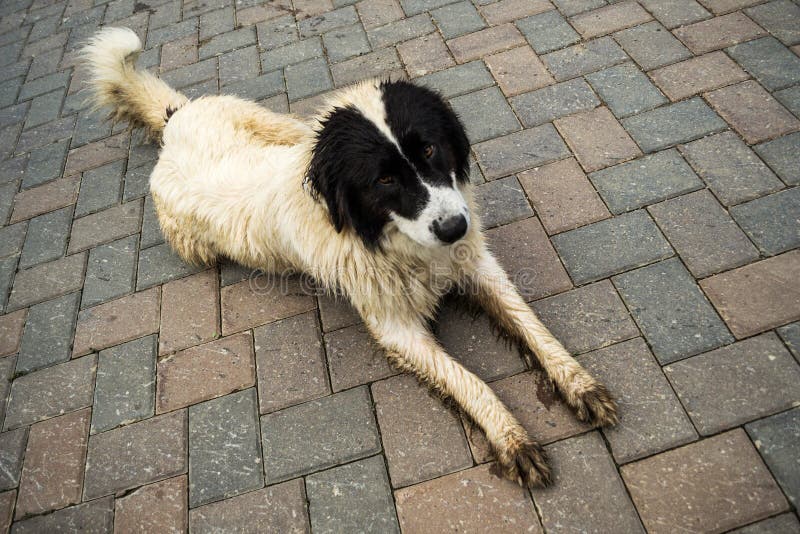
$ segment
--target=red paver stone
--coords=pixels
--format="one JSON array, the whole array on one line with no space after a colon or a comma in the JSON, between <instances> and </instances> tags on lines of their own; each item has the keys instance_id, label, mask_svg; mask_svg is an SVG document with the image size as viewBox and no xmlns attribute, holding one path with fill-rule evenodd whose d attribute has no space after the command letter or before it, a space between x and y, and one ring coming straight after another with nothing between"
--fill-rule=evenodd
<instances>
[{"instance_id":1,"label":"red paver stone","mask_svg":"<svg viewBox=\"0 0 800 534\"><path fill-rule=\"evenodd\" d=\"M730 84L745 80L750 76L722 51L717 51L652 71L648 73L661 90L673 101L678 101L690 96L715 89Z\"/></svg>"},{"instance_id":2,"label":"red paver stone","mask_svg":"<svg viewBox=\"0 0 800 534\"><path fill-rule=\"evenodd\" d=\"M526 43L525 39L513 24L506 24L490 28L452 39L447 43L458 63L464 63L497 52L509 49Z\"/></svg>"},{"instance_id":3,"label":"red paver stone","mask_svg":"<svg viewBox=\"0 0 800 534\"><path fill-rule=\"evenodd\" d=\"M797 282L800 278L800 250L796 250L711 277L699 282L702 288L735 336L740 339L800 319L800 286Z\"/></svg>"},{"instance_id":4,"label":"red paver stone","mask_svg":"<svg viewBox=\"0 0 800 534\"><path fill-rule=\"evenodd\" d=\"M724 119L751 144L767 140L800 129L800 121L773 98L763 87L753 80L749 80L735 85L716 90L706 95L707 100Z\"/></svg>"},{"instance_id":5,"label":"red paver stone","mask_svg":"<svg viewBox=\"0 0 800 534\"><path fill-rule=\"evenodd\" d=\"M0 357L12 354L18 351L28 311L23 309L0 317Z\"/></svg>"},{"instance_id":6,"label":"red paver stone","mask_svg":"<svg viewBox=\"0 0 800 534\"><path fill-rule=\"evenodd\" d=\"M551 235L572 229L610 217L610 213L574 158L570 158L526 171L518 175L521 185L530 199L546 231Z\"/></svg>"},{"instance_id":7,"label":"red paver stone","mask_svg":"<svg viewBox=\"0 0 800 534\"><path fill-rule=\"evenodd\" d=\"M255 329L255 344L260 413L266 413L311 400L330 394L326 364L316 315L313 311L275 322Z\"/></svg>"},{"instance_id":8,"label":"red paver stone","mask_svg":"<svg viewBox=\"0 0 800 534\"><path fill-rule=\"evenodd\" d=\"M100 166L127 157L130 133L126 131L103 140L91 143L75 149L71 150L68 155L64 174L69 175Z\"/></svg>"},{"instance_id":9,"label":"red paver stone","mask_svg":"<svg viewBox=\"0 0 800 534\"><path fill-rule=\"evenodd\" d=\"M296 277L280 279L261 275L252 280L246 280L221 289L222 329L225 335L309 311L316 307L315 299L302 286Z\"/></svg>"},{"instance_id":10,"label":"red paver stone","mask_svg":"<svg viewBox=\"0 0 800 534\"><path fill-rule=\"evenodd\" d=\"M155 287L150 289L81 311L78 317L72 356L77 356L123 343L159 331L160 287Z\"/></svg>"},{"instance_id":11,"label":"red paver stone","mask_svg":"<svg viewBox=\"0 0 800 534\"><path fill-rule=\"evenodd\" d=\"M529 46L524 46L486 57L485 62L505 95L509 97L544 87L555 82L539 58Z\"/></svg>"},{"instance_id":12,"label":"red paver stone","mask_svg":"<svg viewBox=\"0 0 800 534\"><path fill-rule=\"evenodd\" d=\"M396 491L395 496L399 521L403 532L417 533L430 532L496 532L500 531L542 533L541 527L529 495L525 490L512 482L499 478L491 472L493 465L483 465Z\"/></svg>"},{"instance_id":13,"label":"red paver stone","mask_svg":"<svg viewBox=\"0 0 800 534\"><path fill-rule=\"evenodd\" d=\"M83 286L86 261L86 253L84 252L43 264L18 272L15 278L13 289L8 302L8 309L13 310L41 302L78 290Z\"/></svg>"},{"instance_id":14,"label":"red paver stone","mask_svg":"<svg viewBox=\"0 0 800 534\"><path fill-rule=\"evenodd\" d=\"M110 494L185 473L188 465L187 410L180 410L109 431L93 435L90 439L86 464L84 491L84 500Z\"/></svg>"},{"instance_id":15,"label":"red paver stone","mask_svg":"<svg viewBox=\"0 0 800 534\"><path fill-rule=\"evenodd\" d=\"M156 404L156 413L163 413L220 396L255 385L255 368L252 338L248 331L212 342L181 351L158 362Z\"/></svg>"},{"instance_id":16,"label":"red paver stone","mask_svg":"<svg viewBox=\"0 0 800 534\"><path fill-rule=\"evenodd\" d=\"M322 295L318 297L318 303L323 332L328 332L336 330L362 322L361 317L346 297L339 295Z\"/></svg>"},{"instance_id":17,"label":"red paver stone","mask_svg":"<svg viewBox=\"0 0 800 534\"><path fill-rule=\"evenodd\" d=\"M115 502L115 534L154 533L172 533L176 534L185 532L188 526L187 493L187 476L183 475L140 488Z\"/></svg>"},{"instance_id":18,"label":"red paver stone","mask_svg":"<svg viewBox=\"0 0 800 534\"><path fill-rule=\"evenodd\" d=\"M652 20L652 16L637 3L632 1L628 1L615 4L577 15L570 20L572 26L586 39L607 34Z\"/></svg>"},{"instance_id":19,"label":"red paver stone","mask_svg":"<svg viewBox=\"0 0 800 534\"><path fill-rule=\"evenodd\" d=\"M621 472L648 532L652 534L683 532L700 532L717 533L767 517L788 508L786 500L742 428L735 430L622 467Z\"/></svg>"},{"instance_id":20,"label":"red paver stone","mask_svg":"<svg viewBox=\"0 0 800 534\"><path fill-rule=\"evenodd\" d=\"M762 36L767 33L741 12L737 12L696 23L676 29L672 32L695 54L701 54L726 47Z\"/></svg>"},{"instance_id":21,"label":"red paver stone","mask_svg":"<svg viewBox=\"0 0 800 534\"><path fill-rule=\"evenodd\" d=\"M37 187L19 192L14 199L14 206L10 222L12 223L31 218L37 215L58 209L76 202L80 180L78 175L59 179Z\"/></svg>"},{"instance_id":22,"label":"red paver stone","mask_svg":"<svg viewBox=\"0 0 800 534\"><path fill-rule=\"evenodd\" d=\"M185 278L164 284L162 291L162 300L161 323L159 339L159 353L164 354L213 340L219 335L219 294L217 273L214 268Z\"/></svg>"},{"instance_id":23,"label":"red paver stone","mask_svg":"<svg viewBox=\"0 0 800 534\"><path fill-rule=\"evenodd\" d=\"M490 248L526 300L538 299L571 289L572 283L539 221L534 217L489 230L486 234Z\"/></svg>"},{"instance_id":24,"label":"red paver stone","mask_svg":"<svg viewBox=\"0 0 800 534\"><path fill-rule=\"evenodd\" d=\"M28 515L38 514L80 502L81 497L90 419L90 408L31 425L21 479L15 515L16 520Z\"/></svg>"},{"instance_id":25,"label":"red paver stone","mask_svg":"<svg viewBox=\"0 0 800 534\"><path fill-rule=\"evenodd\" d=\"M513 21L521 18L547 11L553 8L552 4L547 0L501 0L481 7L480 10L487 22L491 25L495 25Z\"/></svg>"},{"instance_id":26,"label":"red paver stone","mask_svg":"<svg viewBox=\"0 0 800 534\"><path fill-rule=\"evenodd\" d=\"M188 65L198 61L198 48L197 35L193 34L177 40L163 44L161 54L161 70L164 71Z\"/></svg>"},{"instance_id":27,"label":"red paver stone","mask_svg":"<svg viewBox=\"0 0 800 534\"><path fill-rule=\"evenodd\" d=\"M271 532L293 534L305 533L310 531L305 491L302 479L295 479L235 497L196 508L190 511L190 531L195 534L227 532L235 532L243 534L260 534L267 528Z\"/></svg>"},{"instance_id":28,"label":"red paver stone","mask_svg":"<svg viewBox=\"0 0 800 534\"><path fill-rule=\"evenodd\" d=\"M16 490L6 491L7 492L0 493L0 531L4 532L8 532L12 521L13 512L16 496Z\"/></svg>"},{"instance_id":29,"label":"red paver stone","mask_svg":"<svg viewBox=\"0 0 800 534\"><path fill-rule=\"evenodd\" d=\"M326 334L325 338L332 390L336 392L362 384L388 377L397 373L390 366L383 350L373 339L363 324L359 324Z\"/></svg>"},{"instance_id":30,"label":"red paver stone","mask_svg":"<svg viewBox=\"0 0 800 534\"><path fill-rule=\"evenodd\" d=\"M638 147L606 107L600 107L593 110L557 120L553 123L564 138L585 171L590 172L626 161L642 154Z\"/></svg>"},{"instance_id":31,"label":"red paver stone","mask_svg":"<svg viewBox=\"0 0 800 534\"><path fill-rule=\"evenodd\" d=\"M442 39L437 33L434 33L407 41L398 45L397 50L410 76L415 77L420 76L452 66L454 62L449 53Z\"/></svg>"},{"instance_id":32,"label":"red paver stone","mask_svg":"<svg viewBox=\"0 0 800 534\"><path fill-rule=\"evenodd\" d=\"M73 223L68 250L69 254L130 235L137 232L141 229L142 206L142 199L138 199L77 219Z\"/></svg>"},{"instance_id":33,"label":"red paver stone","mask_svg":"<svg viewBox=\"0 0 800 534\"><path fill-rule=\"evenodd\" d=\"M439 400L430 395L427 388L419 384L416 378L410 375L402 375L372 384L372 389L376 412L389 468L389 473L393 487L401 487L472 466L472 457L463 432L460 420Z\"/></svg>"}]
</instances>

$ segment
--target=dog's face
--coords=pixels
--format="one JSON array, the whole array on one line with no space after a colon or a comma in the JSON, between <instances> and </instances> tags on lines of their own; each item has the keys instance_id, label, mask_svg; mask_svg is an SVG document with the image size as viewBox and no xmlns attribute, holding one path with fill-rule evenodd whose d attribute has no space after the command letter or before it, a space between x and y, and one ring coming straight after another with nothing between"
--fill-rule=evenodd
<instances>
[{"instance_id":1,"label":"dog's face","mask_svg":"<svg viewBox=\"0 0 800 534\"><path fill-rule=\"evenodd\" d=\"M471 222L469 210L460 190L468 178L468 141L461 122L437 93L407 82L386 82L365 86L353 93L352 99L334 107L320 123L308 175L312 187L325 201L337 232L350 226L369 247L378 245L387 225L394 224L404 234L423 246L439 246L453 243L465 235Z\"/></svg>"}]
</instances>

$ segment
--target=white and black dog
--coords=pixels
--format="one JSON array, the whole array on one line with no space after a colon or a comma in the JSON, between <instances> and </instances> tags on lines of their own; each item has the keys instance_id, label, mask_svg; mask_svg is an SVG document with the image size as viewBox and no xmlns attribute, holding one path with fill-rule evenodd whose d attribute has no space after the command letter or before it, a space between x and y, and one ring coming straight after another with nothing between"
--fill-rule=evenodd
<instances>
[{"instance_id":1,"label":"white and black dog","mask_svg":"<svg viewBox=\"0 0 800 534\"><path fill-rule=\"evenodd\" d=\"M468 180L469 143L459 119L437 93L409 82L365 81L330 96L320 113L308 121L269 111L255 103L229 96L204 97L191 101L152 75L133 67L142 43L132 30L108 27L97 34L83 52L95 105L111 107L113 118L143 128L163 145L151 178L151 191L161 228L170 245L188 262L210 264L222 256L257 270L305 272L326 289L346 294L393 364L416 375L443 396L453 400L484 432L504 476L528 486L548 484L551 476L542 450L486 384L450 357L427 328L443 296L457 287L467 293L524 349L533 353L564 399L581 420L602 426L616 423L616 404L603 385L588 374L538 320L485 245Z\"/></svg>"}]
</instances>

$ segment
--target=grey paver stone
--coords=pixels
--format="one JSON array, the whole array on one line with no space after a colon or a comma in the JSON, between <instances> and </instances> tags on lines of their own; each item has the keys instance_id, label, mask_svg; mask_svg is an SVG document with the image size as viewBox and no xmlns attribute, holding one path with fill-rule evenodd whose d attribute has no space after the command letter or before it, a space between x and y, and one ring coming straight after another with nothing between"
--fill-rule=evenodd
<instances>
[{"instance_id":1,"label":"grey paver stone","mask_svg":"<svg viewBox=\"0 0 800 534\"><path fill-rule=\"evenodd\" d=\"M555 78L560 81L585 74L623 62L628 58L624 51L609 37L601 37L601 38L575 45L571 47L546 54L542 58Z\"/></svg>"},{"instance_id":2,"label":"grey paver stone","mask_svg":"<svg viewBox=\"0 0 800 534\"><path fill-rule=\"evenodd\" d=\"M249 100L253 100L257 101L283 92L285 89L285 83L280 71L274 71L263 75L234 83L226 86L222 92L226 94L231 94ZM287 70L294 67L287 67ZM142 194L147 193L145 190Z\"/></svg>"},{"instance_id":3,"label":"grey paver stone","mask_svg":"<svg viewBox=\"0 0 800 534\"><path fill-rule=\"evenodd\" d=\"M789 512L763 520L735 530L730 532L733 534L782 534L786 533L797 534L800 530L800 521L797 516Z\"/></svg>"},{"instance_id":4,"label":"grey paver stone","mask_svg":"<svg viewBox=\"0 0 800 534\"><path fill-rule=\"evenodd\" d=\"M800 6L788 0L777 0L749 8L745 11L748 16L776 37L783 43L787 45L791 45L800 42Z\"/></svg>"},{"instance_id":5,"label":"grey paver stone","mask_svg":"<svg viewBox=\"0 0 800 534\"><path fill-rule=\"evenodd\" d=\"M728 125L698 96L690 99L665 106L627 118L621 121L625 128L645 152L653 152L680 143L684 143L723 129Z\"/></svg>"},{"instance_id":6,"label":"grey paver stone","mask_svg":"<svg viewBox=\"0 0 800 534\"><path fill-rule=\"evenodd\" d=\"M68 139L46 145L32 150L29 159L28 165L23 178L22 187L27 189L60 177L70 143Z\"/></svg>"},{"instance_id":7,"label":"grey paver stone","mask_svg":"<svg viewBox=\"0 0 800 534\"><path fill-rule=\"evenodd\" d=\"M686 269L678 259L673 258L614 277L613 281L659 361L663 364L710 350L735 340Z\"/></svg>"},{"instance_id":8,"label":"grey paver stone","mask_svg":"<svg viewBox=\"0 0 800 534\"><path fill-rule=\"evenodd\" d=\"M647 9L666 27L670 29L710 18L712 15L695 0L641 0L640 3Z\"/></svg>"},{"instance_id":9,"label":"grey paver stone","mask_svg":"<svg viewBox=\"0 0 800 534\"><path fill-rule=\"evenodd\" d=\"M43 264L18 272L14 280L14 285L8 303L8 312L25 307L80 289L83 283L83 277L86 254L80 253Z\"/></svg>"},{"instance_id":10,"label":"grey paver stone","mask_svg":"<svg viewBox=\"0 0 800 534\"><path fill-rule=\"evenodd\" d=\"M551 123L510 134L506 136L480 143L474 146L478 161L487 180L498 178L542 164L561 159L569 155L569 151Z\"/></svg>"},{"instance_id":11,"label":"grey paver stone","mask_svg":"<svg viewBox=\"0 0 800 534\"><path fill-rule=\"evenodd\" d=\"M233 31L235 27L234 10L229 8L227 9L224 8L204 13L199 18L199 39L204 40L212 38L217 35Z\"/></svg>"},{"instance_id":12,"label":"grey paver stone","mask_svg":"<svg viewBox=\"0 0 800 534\"><path fill-rule=\"evenodd\" d=\"M315 58L308 61L287 66L284 71L289 98L290 102L318 94L333 88L333 86L326 61L322 58Z\"/></svg>"},{"instance_id":13,"label":"grey paver stone","mask_svg":"<svg viewBox=\"0 0 800 534\"><path fill-rule=\"evenodd\" d=\"M5 429L15 428L53 417L91 405L97 359L94 354L37 371L15 379L12 385L4 426Z\"/></svg>"},{"instance_id":14,"label":"grey paver stone","mask_svg":"<svg viewBox=\"0 0 800 534\"><path fill-rule=\"evenodd\" d=\"M359 530L367 526L378 532L399 533L395 509L384 462L380 455L311 475L306 478L306 485L310 507L309 511L313 532L330 533Z\"/></svg>"},{"instance_id":15,"label":"grey paver stone","mask_svg":"<svg viewBox=\"0 0 800 534\"><path fill-rule=\"evenodd\" d=\"M90 250L82 299L81 307L84 308L98 304L126 294L133 291L139 236L134 235L94 248Z\"/></svg>"},{"instance_id":16,"label":"grey paver stone","mask_svg":"<svg viewBox=\"0 0 800 534\"><path fill-rule=\"evenodd\" d=\"M70 344L75 328L80 298L80 293L74 293L32 306L29 311L17 361L17 373L26 373L69 360L71 356L71 348Z\"/></svg>"},{"instance_id":17,"label":"grey paver stone","mask_svg":"<svg viewBox=\"0 0 800 534\"><path fill-rule=\"evenodd\" d=\"M151 335L100 351L99 356L91 424L91 433L103 432L124 424L128 424L150 417L154 414L156 353L156 337Z\"/></svg>"},{"instance_id":18,"label":"grey paver stone","mask_svg":"<svg viewBox=\"0 0 800 534\"><path fill-rule=\"evenodd\" d=\"M250 46L245 48L241 48L224 54L219 57L219 73L220 85L224 86L233 83L257 77L260 71L260 58L257 46Z\"/></svg>"},{"instance_id":19,"label":"grey paver stone","mask_svg":"<svg viewBox=\"0 0 800 534\"><path fill-rule=\"evenodd\" d=\"M606 0L553 0L554 5L566 16L570 16L596 8L603 6L607 4Z\"/></svg>"},{"instance_id":20,"label":"grey paver stone","mask_svg":"<svg viewBox=\"0 0 800 534\"><path fill-rule=\"evenodd\" d=\"M370 42L375 49L393 45L433 32L435 29L428 14L420 14L412 17L403 19L375 28L369 29L367 35Z\"/></svg>"},{"instance_id":21,"label":"grey paver stone","mask_svg":"<svg viewBox=\"0 0 800 534\"><path fill-rule=\"evenodd\" d=\"M476 92L453 98L450 103L464 125L471 143L476 143L501 136L521 129L519 122L512 111L502 93L497 87L491 87Z\"/></svg>"},{"instance_id":22,"label":"grey paver stone","mask_svg":"<svg viewBox=\"0 0 800 534\"><path fill-rule=\"evenodd\" d=\"M475 196L481 217L482 227L486 229L501 225L532 216L533 211L517 178L512 176L496 180L477 186Z\"/></svg>"},{"instance_id":23,"label":"grey paver stone","mask_svg":"<svg viewBox=\"0 0 800 534\"><path fill-rule=\"evenodd\" d=\"M16 255L20 253L26 238L26 232L28 225L26 221L0 228L0 257L5 257L11 255Z\"/></svg>"},{"instance_id":24,"label":"grey paver stone","mask_svg":"<svg viewBox=\"0 0 800 534\"><path fill-rule=\"evenodd\" d=\"M415 83L429 87L436 90L443 96L447 98L474 91L494 84L494 80L482 61L474 61L433 73L428 74L415 79Z\"/></svg>"},{"instance_id":25,"label":"grey paver stone","mask_svg":"<svg viewBox=\"0 0 800 534\"><path fill-rule=\"evenodd\" d=\"M120 160L103 166L84 172L81 181L81 186L75 210L75 216L79 217L110 207L118 202L122 187L122 179L125 166L125 160Z\"/></svg>"},{"instance_id":26,"label":"grey paver stone","mask_svg":"<svg viewBox=\"0 0 800 534\"><path fill-rule=\"evenodd\" d=\"M32 100L25 123L26 128L34 127L52 121L58 117L65 94L66 89L63 87L56 90L36 97Z\"/></svg>"},{"instance_id":27,"label":"grey paver stone","mask_svg":"<svg viewBox=\"0 0 800 534\"><path fill-rule=\"evenodd\" d=\"M429 11L438 7L451 3L454 0L400 0L400 2L406 15L411 16L425 11Z\"/></svg>"},{"instance_id":28,"label":"grey paver stone","mask_svg":"<svg viewBox=\"0 0 800 534\"><path fill-rule=\"evenodd\" d=\"M240 494L263 486L263 468L261 460L261 445L259 433L256 393L254 387L199 404L191 406L189 412L189 505L193 507Z\"/></svg>"},{"instance_id":29,"label":"grey paver stone","mask_svg":"<svg viewBox=\"0 0 800 534\"><path fill-rule=\"evenodd\" d=\"M140 228L142 205L142 201L137 199L111 207L105 210L76 219L73 223L67 253L71 254L77 251L87 249L97 245L119 239L138 232Z\"/></svg>"},{"instance_id":30,"label":"grey paver stone","mask_svg":"<svg viewBox=\"0 0 800 534\"><path fill-rule=\"evenodd\" d=\"M246 27L229 32L216 35L206 42L201 42L198 52L201 60L212 56L219 55L223 53L234 49L241 48L254 44L256 41L256 34L254 28Z\"/></svg>"},{"instance_id":31,"label":"grey paver stone","mask_svg":"<svg viewBox=\"0 0 800 534\"><path fill-rule=\"evenodd\" d=\"M56 72L26 83L22 85L19 96L17 100L19 102L30 99L35 97L52 91L59 88L65 88L69 84L70 76L70 72Z\"/></svg>"},{"instance_id":32,"label":"grey paver stone","mask_svg":"<svg viewBox=\"0 0 800 534\"><path fill-rule=\"evenodd\" d=\"M613 214L617 214L702 188L704 184L675 149L669 149L632 161L591 173L589 177Z\"/></svg>"},{"instance_id":33,"label":"grey paver stone","mask_svg":"<svg viewBox=\"0 0 800 534\"><path fill-rule=\"evenodd\" d=\"M319 35L331 30L356 23L359 21L357 13L353 6L347 6L299 21L298 25L300 36L304 38L310 36Z\"/></svg>"},{"instance_id":34,"label":"grey paver stone","mask_svg":"<svg viewBox=\"0 0 800 534\"><path fill-rule=\"evenodd\" d=\"M380 451L381 446L367 388L363 386L263 416L261 423L266 479L269 484L371 455Z\"/></svg>"},{"instance_id":35,"label":"grey paver stone","mask_svg":"<svg viewBox=\"0 0 800 534\"><path fill-rule=\"evenodd\" d=\"M757 449L791 502L795 507L800 500L800 468L796 459L796 445L800 437L800 408L796 408L749 424L745 427ZM777 529L773 532L790 532L790 530Z\"/></svg>"},{"instance_id":36,"label":"grey paver stone","mask_svg":"<svg viewBox=\"0 0 800 534\"><path fill-rule=\"evenodd\" d=\"M782 191L732 207L730 211L732 216L765 255L774 255L800 246L800 187L795 187L790 189Z\"/></svg>"},{"instance_id":37,"label":"grey paver stone","mask_svg":"<svg viewBox=\"0 0 800 534\"><path fill-rule=\"evenodd\" d=\"M258 40L261 47L266 50L270 50L285 45L298 39L297 30L295 20L292 15L288 15L257 24L257 30Z\"/></svg>"},{"instance_id":38,"label":"grey paver stone","mask_svg":"<svg viewBox=\"0 0 800 534\"><path fill-rule=\"evenodd\" d=\"M281 47L266 52L261 56L263 72L267 72L293 64L298 63L314 58L321 57L323 53L321 40L318 36L313 38L291 43Z\"/></svg>"},{"instance_id":39,"label":"grey paver stone","mask_svg":"<svg viewBox=\"0 0 800 534\"><path fill-rule=\"evenodd\" d=\"M581 38L556 9L517 20L515 24L531 45L537 54L543 54L577 43Z\"/></svg>"},{"instance_id":40,"label":"grey paver stone","mask_svg":"<svg viewBox=\"0 0 800 534\"><path fill-rule=\"evenodd\" d=\"M770 332L667 366L664 371L701 434L710 435L740 424L792 407L800 396L800 368L776 335Z\"/></svg>"},{"instance_id":41,"label":"grey paver stone","mask_svg":"<svg viewBox=\"0 0 800 534\"><path fill-rule=\"evenodd\" d=\"M20 474L22 469L28 433L28 428L18 428L18 429L6 432L0 433L0 489L5 490L15 488L19 485Z\"/></svg>"},{"instance_id":42,"label":"grey paver stone","mask_svg":"<svg viewBox=\"0 0 800 534\"><path fill-rule=\"evenodd\" d=\"M785 88L800 83L800 58L773 37L769 36L733 46L726 50L729 55L764 86L771 91ZM799 10L799 6L794 6Z\"/></svg>"},{"instance_id":43,"label":"grey paver stone","mask_svg":"<svg viewBox=\"0 0 800 534\"><path fill-rule=\"evenodd\" d=\"M152 48L164 43L176 40L187 36L197 32L198 22L198 18L189 18L179 22L176 21L163 27L151 30L147 32L146 48Z\"/></svg>"},{"instance_id":44,"label":"grey paver stone","mask_svg":"<svg viewBox=\"0 0 800 534\"><path fill-rule=\"evenodd\" d=\"M606 69L586 76L586 78L617 118L622 118L648 110L667 102L666 98L649 80L639 69L632 65L626 64Z\"/></svg>"},{"instance_id":45,"label":"grey paver stone","mask_svg":"<svg viewBox=\"0 0 800 534\"><path fill-rule=\"evenodd\" d=\"M154 204L151 196L147 196L145 199L142 224L141 239L141 248L144 249L164 242L164 237L161 231L157 218Z\"/></svg>"},{"instance_id":46,"label":"grey paver stone","mask_svg":"<svg viewBox=\"0 0 800 534\"><path fill-rule=\"evenodd\" d=\"M137 290L139 290L192 274L200 271L204 267L191 265L183 261L172 249L167 243L163 243L140 251L137 275Z\"/></svg>"},{"instance_id":47,"label":"grey paver stone","mask_svg":"<svg viewBox=\"0 0 800 534\"><path fill-rule=\"evenodd\" d=\"M331 31L323 35L323 41L329 60L333 63L348 59L355 56L370 52L371 49L363 28L360 24L356 24Z\"/></svg>"},{"instance_id":48,"label":"grey paver stone","mask_svg":"<svg viewBox=\"0 0 800 534\"><path fill-rule=\"evenodd\" d=\"M672 255L672 249L657 227L644 210L638 210L554 236L552 240L574 282L581 284L599 279L665 258Z\"/></svg>"},{"instance_id":49,"label":"grey paver stone","mask_svg":"<svg viewBox=\"0 0 800 534\"><path fill-rule=\"evenodd\" d=\"M528 128L551 121L557 118L579 112L593 109L601 103L588 84L582 79L578 78L553 85L511 98L511 104L523 125Z\"/></svg>"},{"instance_id":50,"label":"grey paver stone","mask_svg":"<svg viewBox=\"0 0 800 534\"><path fill-rule=\"evenodd\" d=\"M114 502L112 496L107 498L99 499L62 509L49 514L37 516L15 523L13 531L20 534L34 534L44 532L62 532L70 530L87 534L101 534L111 531L114 518Z\"/></svg>"},{"instance_id":51,"label":"grey paver stone","mask_svg":"<svg viewBox=\"0 0 800 534\"><path fill-rule=\"evenodd\" d=\"M680 148L685 158L708 185L723 205L729 206L759 197L782 188L783 184L738 136L732 132L724 132L692 142Z\"/></svg>"},{"instance_id":52,"label":"grey paver stone","mask_svg":"<svg viewBox=\"0 0 800 534\"><path fill-rule=\"evenodd\" d=\"M145 196L149 191L149 179L156 162L152 160L134 168L129 166L125 174L124 178L123 201L127 201Z\"/></svg>"},{"instance_id":53,"label":"grey paver stone","mask_svg":"<svg viewBox=\"0 0 800 534\"><path fill-rule=\"evenodd\" d=\"M788 349L792 352L796 359L800 362L800 322L796 322L781 327L776 330L786 345Z\"/></svg>"},{"instance_id":54,"label":"grey paver stone","mask_svg":"<svg viewBox=\"0 0 800 534\"><path fill-rule=\"evenodd\" d=\"M450 39L482 29L487 26L471 2L467 1L462 1L439 8L431 11L431 15L442 34L445 39Z\"/></svg>"},{"instance_id":55,"label":"grey paver stone","mask_svg":"<svg viewBox=\"0 0 800 534\"><path fill-rule=\"evenodd\" d=\"M336 392L351 388L355 386L388 377L396 373L388 363L385 353L376 343L366 328L361 323L328 333L325 337L325 345L332 390Z\"/></svg>"},{"instance_id":56,"label":"grey paver stone","mask_svg":"<svg viewBox=\"0 0 800 534\"><path fill-rule=\"evenodd\" d=\"M753 147L758 154L785 183L792 185L800 185L800 132L796 132Z\"/></svg>"},{"instance_id":57,"label":"grey paver stone","mask_svg":"<svg viewBox=\"0 0 800 534\"><path fill-rule=\"evenodd\" d=\"M654 21L616 33L615 37L629 55L645 70L650 70L692 57L691 53L686 47L658 22Z\"/></svg>"},{"instance_id":58,"label":"grey paver stone","mask_svg":"<svg viewBox=\"0 0 800 534\"><path fill-rule=\"evenodd\" d=\"M17 256L11 256L4 259L0 259L0 309L6 306L8 297L8 293L17 267Z\"/></svg>"}]
</instances>

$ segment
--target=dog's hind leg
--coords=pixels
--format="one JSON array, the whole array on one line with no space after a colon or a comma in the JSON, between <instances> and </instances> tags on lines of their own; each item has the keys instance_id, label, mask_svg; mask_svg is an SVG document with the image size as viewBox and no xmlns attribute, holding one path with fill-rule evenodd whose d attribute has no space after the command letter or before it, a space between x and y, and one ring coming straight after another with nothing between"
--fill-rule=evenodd
<instances>
[{"instance_id":1,"label":"dog's hind leg","mask_svg":"<svg viewBox=\"0 0 800 534\"><path fill-rule=\"evenodd\" d=\"M401 321L391 318L368 321L368 326L377 340L386 350L389 360L403 370L412 372L442 395L456 402L463 411L482 428L494 452L502 475L525 486L546 486L550 481L550 473L544 453L540 446L529 437L526 431L484 382L451 358L439 345L428 330L423 325L412 320Z\"/></svg>"},{"instance_id":2,"label":"dog's hind leg","mask_svg":"<svg viewBox=\"0 0 800 534\"><path fill-rule=\"evenodd\" d=\"M531 350L546 373L555 384L565 401L576 413L579 419L600 426L614 425L617 421L617 404L604 386L595 379L574 359L544 325L521 297L506 273L488 250L483 249L465 274L465 284L485 310L500 326Z\"/></svg>"}]
</instances>

